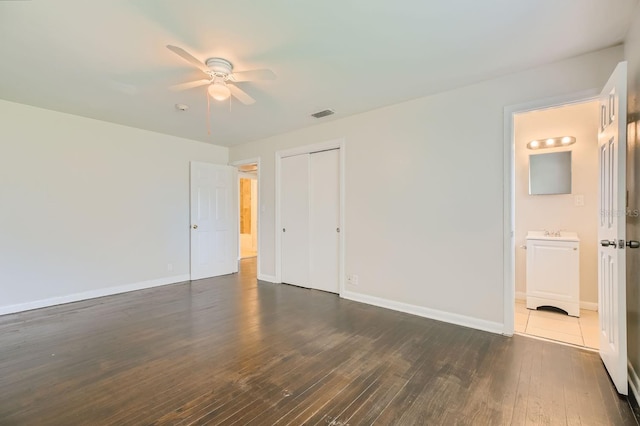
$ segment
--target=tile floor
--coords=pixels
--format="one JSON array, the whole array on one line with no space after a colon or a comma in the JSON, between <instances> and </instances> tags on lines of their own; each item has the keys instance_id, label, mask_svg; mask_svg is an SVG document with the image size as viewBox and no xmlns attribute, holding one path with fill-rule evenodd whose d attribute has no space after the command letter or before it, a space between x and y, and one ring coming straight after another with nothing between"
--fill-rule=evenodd
<instances>
[{"instance_id":1,"label":"tile floor","mask_svg":"<svg viewBox=\"0 0 640 426\"><path fill-rule=\"evenodd\" d=\"M241 258L256 257L257 255L257 251L243 248L241 248Z\"/></svg>"},{"instance_id":2,"label":"tile floor","mask_svg":"<svg viewBox=\"0 0 640 426\"><path fill-rule=\"evenodd\" d=\"M549 339L563 342L594 349L598 349L599 344L598 325L598 313L594 311L584 310L581 309L579 318L572 317L564 314L547 311L531 310L527 309L524 300L516 300L515 307L515 332Z\"/></svg>"}]
</instances>

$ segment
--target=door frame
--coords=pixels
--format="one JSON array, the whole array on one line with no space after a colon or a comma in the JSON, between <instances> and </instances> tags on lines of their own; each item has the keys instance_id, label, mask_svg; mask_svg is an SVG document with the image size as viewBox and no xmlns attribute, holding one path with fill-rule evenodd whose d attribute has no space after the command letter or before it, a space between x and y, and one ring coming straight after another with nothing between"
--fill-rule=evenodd
<instances>
[{"instance_id":1,"label":"door frame","mask_svg":"<svg viewBox=\"0 0 640 426\"><path fill-rule=\"evenodd\" d=\"M503 281L503 296L504 300L503 317L503 334L509 336L514 335L515 309L515 168L515 133L514 118L516 114L548 109L598 100L602 88L596 88L560 96L540 99L524 103L504 106L504 133L503 170Z\"/></svg>"},{"instance_id":2,"label":"door frame","mask_svg":"<svg viewBox=\"0 0 640 426\"><path fill-rule=\"evenodd\" d=\"M281 164L282 158L333 149L339 149L339 210L339 252L338 269L339 277L339 294L341 298L345 290L345 203L346 197L345 172L346 166L345 138L339 138L318 143L281 150L275 151L275 272L276 283L282 283L281 274L281 265L282 233L278 231L282 228L281 219Z\"/></svg>"},{"instance_id":3,"label":"door frame","mask_svg":"<svg viewBox=\"0 0 640 426\"><path fill-rule=\"evenodd\" d=\"M261 211L262 207L261 200L262 195L261 182L261 161L260 157L255 157L253 158L243 159L230 163L230 165L237 168L239 166L251 164L257 164L257 190L258 194L257 207L257 248L256 253L257 280L263 280L260 261L261 241ZM236 257L240 260L240 229L239 216L238 219L238 253L236 253ZM237 185L236 192L239 196L240 186L240 177L242 177L240 171L238 171L238 178L236 184ZM238 195L238 213L239 211L240 198Z\"/></svg>"}]
</instances>

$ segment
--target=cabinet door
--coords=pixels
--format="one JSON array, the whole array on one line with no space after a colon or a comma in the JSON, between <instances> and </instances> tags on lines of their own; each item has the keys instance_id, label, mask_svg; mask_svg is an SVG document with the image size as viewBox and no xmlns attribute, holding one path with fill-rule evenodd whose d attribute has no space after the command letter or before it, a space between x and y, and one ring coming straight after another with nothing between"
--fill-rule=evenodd
<instances>
[{"instance_id":1,"label":"cabinet door","mask_svg":"<svg viewBox=\"0 0 640 426\"><path fill-rule=\"evenodd\" d=\"M537 241L528 244L527 263L527 296L531 296L563 302L578 302L579 294L579 255L577 244L570 244L548 241Z\"/></svg>"}]
</instances>

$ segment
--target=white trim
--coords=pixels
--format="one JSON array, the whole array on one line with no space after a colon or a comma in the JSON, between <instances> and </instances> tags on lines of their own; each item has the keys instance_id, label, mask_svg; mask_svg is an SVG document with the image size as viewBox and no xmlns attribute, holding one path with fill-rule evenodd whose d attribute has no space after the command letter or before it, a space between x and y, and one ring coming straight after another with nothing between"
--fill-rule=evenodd
<instances>
[{"instance_id":1,"label":"white trim","mask_svg":"<svg viewBox=\"0 0 640 426\"><path fill-rule=\"evenodd\" d=\"M629 387L633 393L634 397L635 397L636 401L640 403L640 379L637 374L633 366L629 360L627 362L628 379Z\"/></svg>"},{"instance_id":2,"label":"white trim","mask_svg":"<svg viewBox=\"0 0 640 426\"><path fill-rule=\"evenodd\" d=\"M598 311L598 303L582 301L580 301L580 309L592 311Z\"/></svg>"},{"instance_id":3,"label":"white trim","mask_svg":"<svg viewBox=\"0 0 640 426\"><path fill-rule=\"evenodd\" d=\"M342 296L345 292L345 267L346 263L345 236L346 231L345 227L346 179L345 175L346 165L346 144L344 138L340 138L323 142L284 150L280 150L275 152L275 253L275 282L281 283L281 252L282 248L281 219L281 162L282 158L332 149L339 149L339 186L340 190L339 223L340 230L339 239L339 294Z\"/></svg>"},{"instance_id":4,"label":"white trim","mask_svg":"<svg viewBox=\"0 0 640 426\"><path fill-rule=\"evenodd\" d=\"M275 276L259 274L257 277L258 280L273 283L278 283Z\"/></svg>"},{"instance_id":5,"label":"white trim","mask_svg":"<svg viewBox=\"0 0 640 426\"><path fill-rule=\"evenodd\" d=\"M261 213L262 206L261 199L262 195L261 182L261 157L254 157L252 158L234 161L229 165L236 167L248 164L257 164L257 176L251 176L252 179L257 179L257 186L258 198L257 207L258 205L257 214L257 224L258 228L257 243L256 261L257 267L257 276L259 280L262 275L261 272L260 252L261 254L261 240L260 233L262 232L261 219L262 214ZM238 252L237 256L240 260L240 239L239 222L238 224ZM238 180L238 187L237 192L239 195L239 177ZM238 206L240 201L238 196Z\"/></svg>"},{"instance_id":6,"label":"white trim","mask_svg":"<svg viewBox=\"0 0 640 426\"><path fill-rule=\"evenodd\" d=\"M190 274L183 274L135 283L105 288L45 299L38 300L20 304L0 306L0 315L2 315L69 303L91 299L134 291L166 285L184 282L190 280Z\"/></svg>"},{"instance_id":7,"label":"white trim","mask_svg":"<svg viewBox=\"0 0 640 426\"><path fill-rule=\"evenodd\" d=\"M557 107L567 105L587 102L598 99L601 89L591 89L580 92L543 99L536 100L520 104L504 106L504 128L503 135L504 139L503 162L503 263L504 267L503 276L503 295L504 309L503 320L504 324L503 334L511 336L514 332L514 325L515 307L513 302L515 298L515 243L514 239L515 229L514 181L515 171L515 144L513 120L515 115L520 113Z\"/></svg>"},{"instance_id":8,"label":"white trim","mask_svg":"<svg viewBox=\"0 0 640 426\"><path fill-rule=\"evenodd\" d=\"M346 299L393 310L407 313L423 317L458 325L499 334L503 333L503 324L462 315L399 302L358 293L349 291L344 291L340 296Z\"/></svg>"},{"instance_id":9,"label":"white trim","mask_svg":"<svg viewBox=\"0 0 640 426\"><path fill-rule=\"evenodd\" d=\"M308 145L302 146L276 151L276 157L284 158L287 157L316 152L333 149L342 149L344 142L344 138L335 139L326 141Z\"/></svg>"}]
</instances>

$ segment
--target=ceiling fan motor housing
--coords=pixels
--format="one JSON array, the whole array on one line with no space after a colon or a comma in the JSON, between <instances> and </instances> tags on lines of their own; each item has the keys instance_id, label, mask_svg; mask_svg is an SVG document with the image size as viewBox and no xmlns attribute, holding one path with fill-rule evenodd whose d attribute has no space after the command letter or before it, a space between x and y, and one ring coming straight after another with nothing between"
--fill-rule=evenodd
<instances>
[{"instance_id":1,"label":"ceiling fan motor housing","mask_svg":"<svg viewBox=\"0 0 640 426\"><path fill-rule=\"evenodd\" d=\"M232 73L233 65L228 61L222 58L210 58L206 60L206 64L213 74L218 76L225 77Z\"/></svg>"}]
</instances>

